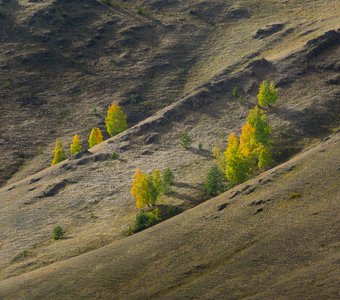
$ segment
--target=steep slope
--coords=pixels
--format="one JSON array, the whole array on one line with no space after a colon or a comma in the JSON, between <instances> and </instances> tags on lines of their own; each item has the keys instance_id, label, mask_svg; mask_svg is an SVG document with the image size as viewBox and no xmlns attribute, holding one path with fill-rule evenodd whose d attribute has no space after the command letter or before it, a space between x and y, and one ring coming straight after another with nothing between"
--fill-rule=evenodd
<instances>
[{"instance_id":1,"label":"steep slope","mask_svg":"<svg viewBox=\"0 0 340 300\"><path fill-rule=\"evenodd\" d=\"M59 136L69 143L74 133L79 132L85 144L91 128L98 125L102 127L106 107L114 100L121 101L129 116L130 125L134 124L187 94L216 76L238 71L251 61L261 58L277 59L299 48L309 40L339 26L339 1L316 0L305 2L298 0L291 1L269 0L265 1L251 0L229 1L156 1L152 0L112 1L112 6L105 5L99 1L75 1L51 0L47 1L5 0L1 3L0 30L0 109L1 113L0 144L2 155L0 159L0 184L13 177L11 183L44 168L49 165L54 140Z\"/></svg>"},{"instance_id":2,"label":"steep slope","mask_svg":"<svg viewBox=\"0 0 340 300\"><path fill-rule=\"evenodd\" d=\"M133 201L129 193L131 178L135 168L139 167L146 171L169 166L174 170L176 179L174 193L162 200L168 205L180 206L185 209L195 206L207 198L200 187L211 162L210 150L212 145L225 146L225 138L230 132L239 130L249 110L254 104L258 84L265 78L273 79L278 83L280 98L279 105L275 108L267 111L274 132L275 157L279 160L287 157L339 126L339 87L337 79L339 68L339 31L333 30L310 41L302 48L281 59L271 62L263 59L254 61L242 70L233 74L221 75L204 86L118 136L107 141L92 149L92 154L62 163L22 180L8 185L0 190L1 262L1 278L8 278L100 247L123 237L136 212ZM194 140L194 146L188 151L183 150L177 143L184 129L188 129ZM50 240L54 227L59 224L67 231L67 238L57 243ZM238 86L247 101L242 106L230 96L233 86ZM120 160L111 159L112 150L120 153ZM202 143L204 150L198 150L197 143Z\"/></svg>"},{"instance_id":3,"label":"steep slope","mask_svg":"<svg viewBox=\"0 0 340 300\"><path fill-rule=\"evenodd\" d=\"M0 281L0 293L3 299L102 299L279 299L337 299L339 295L338 280L339 276L340 216L339 190L340 172L340 133L338 132L287 162L231 190L188 211L138 234L126 238L95 251L16 277Z\"/></svg>"}]
</instances>

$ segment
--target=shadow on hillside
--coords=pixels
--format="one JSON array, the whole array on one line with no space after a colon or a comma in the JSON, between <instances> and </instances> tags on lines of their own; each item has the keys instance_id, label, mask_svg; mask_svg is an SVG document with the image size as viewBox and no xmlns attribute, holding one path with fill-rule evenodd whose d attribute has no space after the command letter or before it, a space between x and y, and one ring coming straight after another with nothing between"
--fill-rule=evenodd
<instances>
[{"instance_id":1,"label":"shadow on hillside","mask_svg":"<svg viewBox=\"0 0 340 300\"><path fill-rule=\"evenodd\" d=\"M204 149L199 149L191 147L190 146L187 150L191 152L196 155L202 156L210 159L213 158L211 151Z\"/></svg>"},{"instance_id":2,"label":"shadow on hillside","mask_svg":"<svg viewBox=\"0 0 340 300\"><path fill-rule=\"evenodd\" d=\"M293 110L288 108L284 108L274 111L276 116L282 119L290 122L294 129L298 131L302 135L306 137L316 137L329 131L329 126L337 121L337 117L340 113L340 106L338 102L333 99L329 102L327 107L320 105L314 103L310 106L300 111Z\"/></svg>"},{"instance_id":3,"label":"shadow on hillside","mask_svg":"<svg viewBox=\"0 0 340 300\"><path fill-rule=\"evenodd\" d=\"M199 186L187 183L181 182L174 182L173 185L174 187L181 188L193 189L197 190L201 190L201 188Z\"/></svg>"}]
</instances>

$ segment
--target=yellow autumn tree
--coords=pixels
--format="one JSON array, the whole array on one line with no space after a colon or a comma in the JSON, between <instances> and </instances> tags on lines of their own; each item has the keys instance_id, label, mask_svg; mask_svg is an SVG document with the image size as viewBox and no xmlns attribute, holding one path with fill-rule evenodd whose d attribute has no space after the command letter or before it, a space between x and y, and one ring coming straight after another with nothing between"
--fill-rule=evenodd
<instances>
[{"instance_id":1,"label":"yellow autumn tree","mask_svg":"<svg viewBox=\"0 0 340 300\"><path fill-rule=\"evenodd\" d=\"M96 145L102 142L103 140L103 136L101 130L97 127L98 128L93 128L90 135L88 142L89 143L89 147L91 148Z\"/></svg>"},{"instance_id":2,"label":"yellow autumn tree","mask_svg":"<svg viewBox=\"0 0 340 300\"><path fill-rule=\"evenodd\" d=\"M110 136L114 136L122 132L127 129L127 117L126 115L118 104L119 103L114 103L110 106L109 106L105 120L107 131L110 135Z\"/></svg>"},{"instance_id":3,"label":"yellow autumn tree","mask_svg":"<svg viewBox=\"0 0 340 300\"><path fill-rule=\"evenodd\" d=\"M137 208L143 208L145 205L146 199L146 195L148 191L146 183L145 176L141 169L137 168L135 172L133 178L132 186L131 191L132 196L136 199L136 204Z\"/></svg>"},{"instance_id":4,"label":"yellow autumn tree","mask_svg":"<svg viewBox=\"0 0 340 300\"><path fill-rule=\"evenodd\" d=\"M160 169L156 169L151 173L143 173L141 169L136 169L135 173L133 177L132 185L131 190L131 194L136 200L136 204L137 208L142 208L145 206L152 206L156 204L159 196L165 192L165 182L161 175Z\"/></svg>"},{"instance_id":5,"label":"yellow autumn tree","mask_svg":"<svg viewBox=\"0 0 340 300\"><path fill-rule=\"evenodd\" d=\"M54 165L66 159L66 154L63 147L62 141L59 139L57 139L55 144L54 151L54 157L52 161L51 165Z\"/></svg>"},{"instance_id":6,"label":"yellow autumn tree","mask_svg":"<svg viewBox=\"0 0 340 300\"><path fill-rule=\"evenodd\" d=\"M247 158L251 158L254 157L256 151L257 145L255 139L255 128L251 126L247 121L243 126L242 128L242 132L240 138L240 151L243 156Z\"/></svg>"},{"instance_id":7,"label":"yellow autumn tree","mask_svg":"<svg viewBox=\"0 0 340 300\"><path fill-rule=\"evenodd\" d=\"M80 140L78 134L75 134L73 140L72 144L70 146L70 152L72 156L73 154L73 156L80 152L82 150L82 146L80 142Z\"/></svg>"},{"instance_id":8,"label":"yellow autumn tree","mask_svg":"<svg viewBox=\"0 0 340 300\"><path fill-rule=\"evenodd\" d=\"M240 143L235 133L229 134L227 148L225 152L226 164L226 169L225 173L230 185L234 185L243 182L249 178L252 174L253 166L252 159L243 155L240 148Z\"/></svg>"}]
</instances>

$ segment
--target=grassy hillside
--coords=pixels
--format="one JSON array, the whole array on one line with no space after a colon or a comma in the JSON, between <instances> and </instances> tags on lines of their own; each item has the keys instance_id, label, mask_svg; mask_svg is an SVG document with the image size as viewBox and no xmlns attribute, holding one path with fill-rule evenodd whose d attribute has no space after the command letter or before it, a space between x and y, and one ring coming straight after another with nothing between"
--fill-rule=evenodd
<instances>
[{"instance_id":1,"label":"grassy hillside","mask_svg":"<svg viewBox=\"0 0 340 300\"><path fill-rule=\"evenodd\" d=\"M340 135L337 133L286 163L211 200L152 228L87 254L0 282L0 290L4 299L43 299L47 297L54 299L103 298L126 299L241 299L297 299L336 299L338 295L338 279L339 215L339 193Z\"/></svg>"},{"instance_id":2,"label":"grassy hillside","mask_svg":"<svg viewBox=\"0 0 340 300\"><path fill-rule=\"evenodd\" d=\"M337 1L246 1L112 1L110 6L98 1L19 1L5 0L0 6L0 148L0 182L0 280L0 297L17 298L29 289L26 280L32 276L32 288L39 280L41 272L53 272L55 266L70 276L59 280L69 280L65 293L78 297L73 288L75 270L85 270L89 277L80 281L78 291L91 299L93 286L87 282L95 278L103 280L103 299L111 292L127 299L145 297L174 298L177 293L183 298L201 293L207 298L218 298L224 291L222 285L209 295L192 285L201 272L204 280L240 252L248 263L240 266L248 272L242 273L233 268L228 281L233 296L243 279L255 288L247 295L241 291L237 298L258 294L254 272L262 272L261 282L271 281L272 290L263 288L263 297L274 298L282 283L292 287L292 293L300 293L287 276L292 272L299 279L315 270L307 267L301 273L296 270L305 260L291 262L276 281L271 277L280 269L275 261L258 256L262 246L266 248L273 242L279 250L280 239L302 251L297 235L289 237L287 232L296 230L309 243L319 230L331 228L335 218L336 170L331 165L331 158L337 159L338 136L296 158L307 163L305 168L265 176L266 185L251 183L256 189L248 187L235 197L235 214L215 217L211 212L220 200L229 201L233 190L222 196L142 234L127 238L127 232L138 211L130 194L131 179L136 168L148 171L170 167L176 176L173 191L161 199L161 204L174 211L188 210L209 199L201 187L212 162L211 150L214 145L225 148L227 136L232 132L239 133L249 111L255 105L259 84L266 79L276 81L279 98L277 106L265 110L272 128L273 154L276 166L339 129L340 7ZM91 128L97 126L103 129L107 105L118 99L128 116L129 129L115 137L108 139L81 156L50 167L54 141L59 136L67 145L77 131L85 147ZM169 270L165 268L173 256L176 264L181 262L175 241L184 245L181 251L190 253L203 262L184 270L173 264ZM100 275L105 260L122 271L126 260L132 260L126 275L112 274L109 270ZM42 297L44 291L56 298L54 281L45 283L41 291L32 291L32 297ZM303 218L316 208L324 210L326 215L314 225L310 218ZM179 140L186 129L194 141L187 151L179 145ZM154 262L149 271L136 267L137 255ZM65 238L59 241L52 240L53 230L58 224L65 230ZM147 256L156 239L164 240L164 244L152 258ZM317 264L317 257L313 254L320 239L311 244L312 252L300 253ZM144 271L151 284L142 290L136 288ZM272 266L272 270L252 269L252 260ZM274 199L260 205L247 205L252 201L270 199L259 194L263 190L264 195L273 195ZM331 251L320 261L329 272L334 272L327 260L333 255ZM245 101L240 104L231 94L236 86ZM206 243L208 238L213 239L209 248L196 248L198 241ZM331 274L325 283L331 287L324 295L334 295ZM335 238L332 228L326 242L329 247ZM281 264L290 257L289 249L284 249ZM231 248L227 251L221 243L227 236ZM116 275L114 287L110 288L106 281ZM157 283L158 272L166 269L164 278ZM204 229L205 215L211 215L211 221ZM266 206L273 206L273 215L267 216ZM214 254L222 259L209 263ZM112 152L119 153L119 159L112 159ZM330 151L317 150L323 145ZM81 255L99 248L98 252ZM259 207L265 209L253 215ZM169 253L162 258L161 251ZM306 226L312 230L308 236Z\"/></svg>"},{"instance_id":3,"label":"grassy hillside","mask_svg":"<svg viewBox=\"0 0 340 300\"><path fill-rule=\"evenodd\" d=\"M338 18L339 4L335 1L311 1L307 3L302 1L240 1L173 1L166 4L161 1L112 1L111 7L98 1L46 1L6 0L1 6L4 16L0 18L0 36L1 42L0 66L1 118L2 124L0 134L1 149L4 154L1 158L0 176L2 183L16 174L12 180L17 180L44 168L49 164L54 140L59 136L69 143L73 133L78 132L86 140L92 127L103 124L102 120L108 105L114 100L121 101L129 116L129 123L132 125L173 102L216 76L238 70L254 59L262 58L277 59L302 46L310 39L339 26ZM281 25L277 28L257 37L256 31L274 23Z\"/></svg>"}]
</instances>

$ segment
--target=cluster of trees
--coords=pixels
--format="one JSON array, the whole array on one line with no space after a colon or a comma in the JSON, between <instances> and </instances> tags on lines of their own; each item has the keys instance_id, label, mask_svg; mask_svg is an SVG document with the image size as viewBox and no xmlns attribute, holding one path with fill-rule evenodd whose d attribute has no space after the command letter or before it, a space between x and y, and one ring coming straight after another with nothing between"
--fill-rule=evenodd
<instances>
[{"instance_id":1,"label":"cluster of trees","mask_svg":"<svg viewBox=\"0 0 340 300\"><path fill-rule=\"evenodd\" d=\"M106 128L107 132L111 137L116 135L124 131L128 128L127 123L127 117L126 115L118 104L119 103L114 103L109 106L105 120ZM54 156L51 165L56 164L66 159L67 157L62 141L59 139L57 139L55 144L54 151ZM99 143L103 142L103 135L99 127L94 127L91 131L88 141L89 148L91 148ZM72 142L70 146L70 152L72 156L74 156L81 151L83 147L78 134L75 134Z\"/></svg>"},{"instance_id":2,"label":"cluster of trees","mask_svg":"<svg viewBox=\"0 0 340 300\"><path fill-rule=\"evenodd\" d=\"M228 138L226 150L224 152L218 147L212 148L213 160L213 164L209 171L206 181L203 186L207 193L213 196L216 196L224 191L227 183L229 187L245 181L252 177L257 170L263 170L270 166L272 162L271 149L271 140L270 136L271 130L266 114L259 106L264 107L270 107L277 102L277 91L274 82L263 81L259 87L258 100L258 105L251 109L248 116L245 124L243 126L239 139L235 133L231 133Z\"/></svg>"},{"instance_id":3,"label":"cluster of trees","mask_svg":"<svg viewBox=\"0 0 340 300\"><path fill-rule=\"evenodd\" d=\"M241 135L239 140L235 133L231 133L228 138L227 150L224 153L226 161L226 165L225 172L226 178L231 185L235 185L248 179L253 175L256 168L263 169L269 166L271 162L271 156L269 148L270 144L270 136L269 136L271 129L267 120L266 114L257 106L251 110L248 116L247 121L243 126Z\"/></svg>"},{"instance_id":4,"label":"cluster of trees","mask_svg":"<svg viewBox=\"0 0 340 300\"><path fill-rule=\"evenodd\" d=\"M166 168L163 173L159 169L155 169L152 173L143 173L141 169L136 169L133 179L131 190L131 195L136 199L136 205L140 210L136 217L134 224L130 226L129 230L129 234L132 234L138 232L154 225L162 221L158 207L150 211L144 211L144 206L151 207L157 204L159 199L161 195L169 193L173 184L174 180L174 176L170 168Z\"/></svg>"},{"instance_id":5,"label":"cluster of trees","mask_svg":"<svg viewBox=\"0 0 340 300\"><path fill-rule=\"evenodd\" d=\"M174 178L172 171L169 169L171 168L166 168L162 174L159 169L155 169L152 173L145 173L140 169L136 169L133 179L131 190L131 194L135 199L137 208L142 208L146 206L150 207L155 205L162 194L170 193L173 182Z\"/></svg>"}]
</instances>

